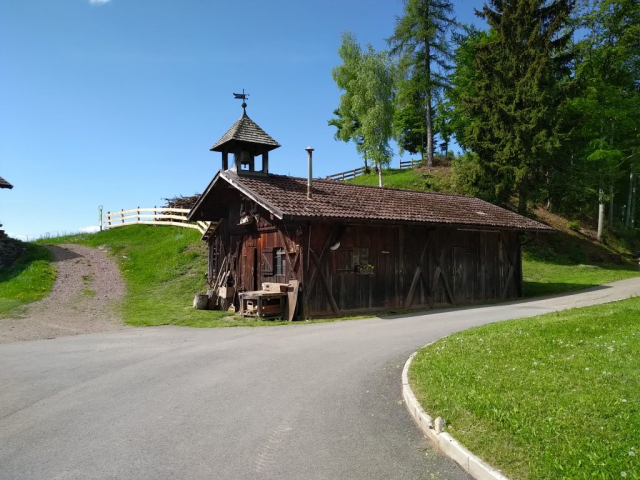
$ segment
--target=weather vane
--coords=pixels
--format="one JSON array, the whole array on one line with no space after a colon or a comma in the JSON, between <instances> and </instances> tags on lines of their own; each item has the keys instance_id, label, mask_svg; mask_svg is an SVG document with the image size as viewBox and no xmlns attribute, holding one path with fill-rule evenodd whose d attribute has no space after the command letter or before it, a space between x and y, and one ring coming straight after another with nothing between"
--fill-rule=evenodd
<instances>
[{"instance_id":1,"label":"weather vane","mask_svg":"<svg viewBox=\"0 0 640 480\"><path fill-rule=\"evenodd\" d=\"M246 105L246 100L248 100L249 94L245 94L244 89L243 89L242 93L233 93L235 99L239 99L243 100L242 104L242 108L245 109L246 109L247 103Z\"/></svg>"}]
</instances>

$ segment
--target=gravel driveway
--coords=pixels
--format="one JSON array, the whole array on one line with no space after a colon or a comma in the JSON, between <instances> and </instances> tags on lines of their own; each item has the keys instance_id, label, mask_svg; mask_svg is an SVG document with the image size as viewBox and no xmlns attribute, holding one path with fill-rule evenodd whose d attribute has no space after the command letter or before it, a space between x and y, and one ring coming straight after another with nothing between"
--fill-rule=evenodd
<instances>
[{"instance_id":1,"label":"gravel driveway","mask_svg":"<svg viewBox=\"0 0 640 480\"><path fill-rule=\"evenodd\" d=\"M16 318L0 319L0 344L31 340L48 339L64 336L119 330L126 327L113 307L122 297L126 289L115 261L108 256L106 251L78 245L65 244L58 246L46 246L54 254L54 260L57 271L57 277L50 295L28 307L26 315Z\"/></svg>"}]
</instances>

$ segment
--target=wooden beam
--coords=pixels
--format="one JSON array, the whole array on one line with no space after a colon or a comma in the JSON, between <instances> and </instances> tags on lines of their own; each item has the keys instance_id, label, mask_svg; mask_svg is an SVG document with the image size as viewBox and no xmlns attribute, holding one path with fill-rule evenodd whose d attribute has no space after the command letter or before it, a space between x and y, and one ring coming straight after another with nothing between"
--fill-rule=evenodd
<instances>
[{"instance_id":1,"label":"wooden beam","mask_svg":"<svg viewBox=\"0 0 640 480\"><path fill-rule=\"evenodd\" d=\"M134 221L130 222L118 224L113 224L108 228L114 228L126 226L139 224L152 225L165 225L182 227L195 229L200 231L199 225L182 222L166 221Z\"/></svg>"},{"instance_id":2,"label":"wooden beam","mask_svg":"<svg viewBox=\"0 0 640 480\"><path fill-rule=\"evenodd\" d=\"M421 278L425 282L425 286L429 291L429 284L425 281L425 277L423 273L422 274L423 268L425 255L429 243L429 239L427 237L427 241L424 243L417 266L406 300L405 299L404 309L409 309L412 302L414 293L417 286Z\"/></svg>"},{"instance_id":3,"label":"wooden beam","mask_svg":"<svg viewBox=\"0 0 640 480\"><path fill-rule=\"evenodd\" d=\"M334 314L341 316L340 310L332 294L330 287L326 278L322 270L320 265L320 261L314 251L310 249L310 254L316 266L316 271L319 272L320 277Z\"/></svg>"},{"instance_id":4,"label":"wooden beam","mask_svg":"<svg viewBox=\"0 0 640 480\"><path fill-rule=\"evenodd\" d=\"M107 213L104 217L110 218L115 216L119 216L129 214L136 214L143 211L156 212L165 212L182 213L186 213L190 212L190 209L179 208L161 207L151 207L149 208L138 208L127 210L123 210L116 212Z\"/></svg>"},{"instance_id":5,"label":"wooden beam","mask_svg":"<svg viewBox=\"0 0 640 480\"><path fill-rule=\"evenodd\" d=\"M432 286L433 286L432 291L435 290L435 286L440 276L441 277L445 286L446 291L449 297L450 301L452 305L456 305L457 303L449 284L448 280L442 267L443 262L444 264L444 259L449 238L451 235L451 231L443 238L443 245L444 245L441 249L439 259L436 255L434 258L436 263L436 269L434 274Z\"/></svg>"},{"instance_id":6,"label":"wooden beam","mask_svg":"<svg viewBox=\"0 0 640 480\"><path fill-rule=\"evenodd\" d=\"M515 272L517 255L518 251L520 248L520 244L518 244L514 253L513 256L509 254L504 238L504 234L501 235L503 241L501 242L509 264L509 270L506 281L503 287L503 290L501 296L501 300L505 300L510 286L511 281Z\"/></svg>"}]
</instances>

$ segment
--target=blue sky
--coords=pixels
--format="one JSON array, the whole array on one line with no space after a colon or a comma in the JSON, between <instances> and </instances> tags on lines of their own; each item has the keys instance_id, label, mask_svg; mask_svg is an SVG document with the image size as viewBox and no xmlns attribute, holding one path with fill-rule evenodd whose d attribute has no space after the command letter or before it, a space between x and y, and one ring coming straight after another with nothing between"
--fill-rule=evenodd
<instances>
[{"instance_id":1,"label":"blue sky","mask_svg":"<svg viewBox=\"0 0 640 480\"><path fill-rule=\"evenodd\" d=\"M270 172L306 176L306 145L314 146L314 175L322 176L362 165L353 145L336 142L327 121L338 104L340 94L331 77L331 69L340 62L337 54L341 32L351 30L361 43L371 42L378 49L386 48L385 39L392 34L396 15L401 15L403 4L400 0L247 1L141 0L9 0L0 3L0 175L13 184L14 190L0 190L0 221L13 236L35 236L48 232L74 232L97 223L97 206L103 204L105 210L162 205L164 197L201 192L221 165L220 154L208 150L242 114L240 104L231 94L245 89L250 95L247 114L283 146L270 154ZM479 23L472 11L484 3L479 0L455 0L458 20Z\"/></svg>"}]
</instances>

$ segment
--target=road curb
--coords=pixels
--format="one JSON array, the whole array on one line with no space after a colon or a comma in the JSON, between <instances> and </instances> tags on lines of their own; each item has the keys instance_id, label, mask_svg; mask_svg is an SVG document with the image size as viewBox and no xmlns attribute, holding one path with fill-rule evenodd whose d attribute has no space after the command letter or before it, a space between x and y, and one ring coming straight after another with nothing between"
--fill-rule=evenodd
<instances>
[{"instance_id":1,"label":"road curb","mask_svg":"<svg viewBox=\"0 0 640 480\"><path fill-rule=\"evenodd\" d=\"M509 480L507 477L472 453L452 436L445 432L437 433L434 427L433 419L424 410L416 398L409 384L408 377L408 372L413 359L418 352L416 351L409 357L404 366L402 373L402 392L404 401L410 414L426 438L430 440L439 450L459 464L464 470L477 480Z\"/></svg>"}]
</instances>

